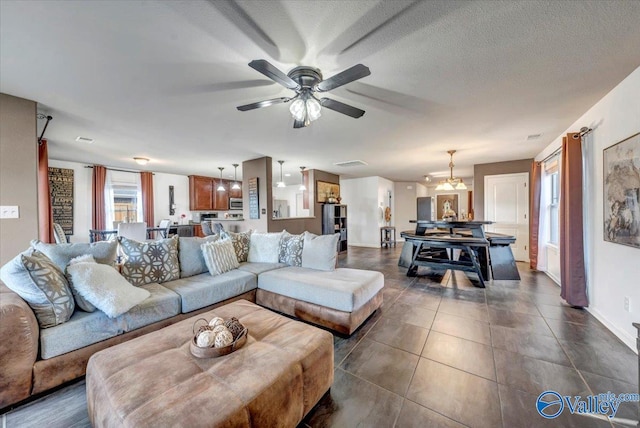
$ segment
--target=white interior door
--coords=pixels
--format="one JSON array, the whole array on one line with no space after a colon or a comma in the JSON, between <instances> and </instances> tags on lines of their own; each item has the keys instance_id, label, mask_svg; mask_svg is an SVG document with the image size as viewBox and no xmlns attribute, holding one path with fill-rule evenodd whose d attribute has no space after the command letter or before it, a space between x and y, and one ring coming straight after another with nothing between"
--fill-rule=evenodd
<instances>
[{"instance_id":1,"label":"white interior door","mask_svg":"<svg viewBox=\"0 0 640 428\"><path fill-rule=\"evenodd\" d=\"M516 236L516 242L511 245L515 260L529 262L529 221L528 217L529 213L529 173L524 173L485 176L484 182L485 186L485 219L495 222L485 227L487 231Z\"/></svg>"}]
</instances>

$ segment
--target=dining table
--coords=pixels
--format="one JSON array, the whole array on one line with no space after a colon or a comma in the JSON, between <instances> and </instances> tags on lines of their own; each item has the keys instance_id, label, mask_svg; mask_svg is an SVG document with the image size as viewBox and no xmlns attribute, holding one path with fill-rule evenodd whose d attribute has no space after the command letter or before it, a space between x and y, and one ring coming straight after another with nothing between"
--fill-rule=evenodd
<instances>
[{"instance_id":1,"label":"dining table","mask_svg":"<svg viewBox=\"0 0 640 428\"><path fill-rule=\"evenodd\" d=\"M115 239L117 237L118 229L89 229L89 237L91 243L99 241L103 241ZM159 237L166 238L168 234L168 231L166 227L147 227L147 240L155 239Z\"/></svg>"}]
</instances>

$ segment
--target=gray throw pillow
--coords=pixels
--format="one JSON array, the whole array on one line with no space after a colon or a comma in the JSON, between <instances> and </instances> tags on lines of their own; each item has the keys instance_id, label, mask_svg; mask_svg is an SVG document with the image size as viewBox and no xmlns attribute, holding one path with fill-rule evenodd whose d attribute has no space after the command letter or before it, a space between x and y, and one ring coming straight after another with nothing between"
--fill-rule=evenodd
<instances>
[{"instance_id":1,"label":"gray throw pillow","mask_svg":"<svg viewBox=\"0 0 640 428\"><path fill-rule=\"evenodd\" d=\"M279 250L280 240L282 236L282 232L272 233L259 233L255 232L251 235L250 242L250 246L247 261L255 263L278 263L279 255Z\"/></svg>"},{"instance_id":2,"label":"gray throw pillow","mask_svg":"<svg viewBox=\"0 0 640 428\"><path fill-rule=\"evenodd\" d=\"M32 308L41 328L52 327L67 321L73 313L75 306L73 296L63 272L43 253L32 248L18 255L0 269L0 277L10 289L18 294Z\"/></svg>"},{"instance_id":3,"label":"gray throw pillow","mask_svg":"<svg viewBox=\"0 0 640 428\"><path fill-rule=\"evenodd\" d=\"M250 246L250 240L252 232L251 229L245 232L236 233L227 231L221 231L220 238L227 239L231 239L239 263L246 262L248 257Z\"/></svg>"},{"instance_id":4,"label":"gray throw pillow","mask_svg":"<svg viewBox=\"0 0 640 428\"><path fill-rule=\"evenodd\" d=\"M316 235L305 231L304 240L304 245L302 253L302 267L327 271L331 271L335 270L337 255L337 245L340 235L339 233L331 235Z\"/></svg>"},{"instance_id":5,"label":"gray throw pillow","mask_svg":"<svg viewBox=\"0 0 640 428\"><path fill-rule=\"evenodd\" d=\"M179 237L179 249L178 253L180 268L180 277L184 278L203 273L208 271L201 248L201 245L208 242L213 242L219 239L218 235L211 235L203 238L199 237Z\"/></svg>"},{"instance_id":6,"label":"gray throw pillow","mask_svg":"<svg viewBox=\"0 0 640 428\"><path fill-rule=\"evenodd\" d=\"M279 262L292 266L302 266L302 255L304 244L304 234L296 235L290 234L285 230L282 234L279 249Z\"/></svg>"},{"instance_id":7,"label":"gray throw pillow","mask_svg":"<svg viewBox=\"0 0 640 428\"><path fill-rule=\"evenodd\" d=\"M151 283L161 283L177 279L179 279L180 275L178 253L178 236L174 236L170 238L154 241L149 241L141 242L123 237L118 237L124 254L124 262L122 266L122 275L133 285L139 286Z\"/></svg>"},{"instance_id":8,"label":"gray throw pillow","mask_svg":"<svg viewBox=\"0 0 640 428\"><path fill-rule=\"evenodd\" d=\"M45 254L49 258L64 272L71 259L84 255L92 255L97 263L114 266L117 258L117 241L104 241L93 243L48 244L38 240L32 240L30 246Z\"/></svg>"}]
</instances>

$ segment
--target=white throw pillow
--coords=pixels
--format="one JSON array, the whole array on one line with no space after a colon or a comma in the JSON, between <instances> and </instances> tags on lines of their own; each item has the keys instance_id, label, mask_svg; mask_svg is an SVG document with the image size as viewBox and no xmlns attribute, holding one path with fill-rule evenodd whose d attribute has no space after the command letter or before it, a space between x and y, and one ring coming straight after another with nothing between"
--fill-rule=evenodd
<instances>
[{"instance_id":1,"label":"white throw pillow","mask_svg":"<svg viewBox=\"0 0 640 428\"><path fill-rule=\"evenodd\" d=\"M231 240L225 239L215 241L207 242L201 245L202 254L210 274L213 276L219 275L237 268L239 267L238 259Z\"/></svg>"},{"instance_id":2,"label":"white throw pillow","mask_svg":"<svg viewBox=\"0 0 640 428\"><path fill-rule=\"evenodd\" d=\"M93 263L76 263L68 266L67 271L71 278L76 292L89 302L108 316L114 318L126 312L143 301L150 296L149 291L132 285L112 267L108 265Z\"/></svg>"},{"instance_id":3,"label":"white throw pillow","mask_svg":"<svg viewBox=\"0 0 640 428\"><path fill-rule=\"evenodd\" d=\"M250 242L249 252L247 261L257 263L278 263L279 259L279 252L280 240L282 236L282 232L274 233L259 233L255 232L251 235Z\"/></svg>"},{"instance_id":4,"label":"white throw pillow","mask_svg":"<svg viewBox=\"0 0 640 428\"><path fill-rule=\"evenodd\" d=\"M302 267L326 271L331 271L335 270L337 255L337 245L340 235L339 233L331 235L321 235L319 236L309 232L305 232L303 249L302 250Z\"/></svg>"},{"instance_id":5,"label":"white throw pillow","mask_svg":"<svg viewBox=\"0 0 640 428\"><path fill-rule=\"evenodd\" d=\"M79 294L74 285L71 276L67 271L66 273L67 279L69 283L77 307L86 312L94 312L97 308ZM79 256L74 258L69 261L69 265L74 265L80 263L96 263L94 256L90 254Z\"/></svg>"}]
</instances>

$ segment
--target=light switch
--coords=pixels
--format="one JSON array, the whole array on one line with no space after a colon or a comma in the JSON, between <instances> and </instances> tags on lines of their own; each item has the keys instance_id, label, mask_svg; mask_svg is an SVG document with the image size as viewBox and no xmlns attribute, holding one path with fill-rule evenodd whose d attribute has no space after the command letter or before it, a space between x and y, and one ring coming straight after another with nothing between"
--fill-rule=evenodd
<instances>
[{"instance_id":1,"label":"light switch","mask_svg":"<svg viewBox=\"0 0 640 428\"><path fill-rule=\"evenodd\" d=\"M19 217L19 207L17 206L0 206L0 219L18 219Z\"/></svg>"}]
</instances>

